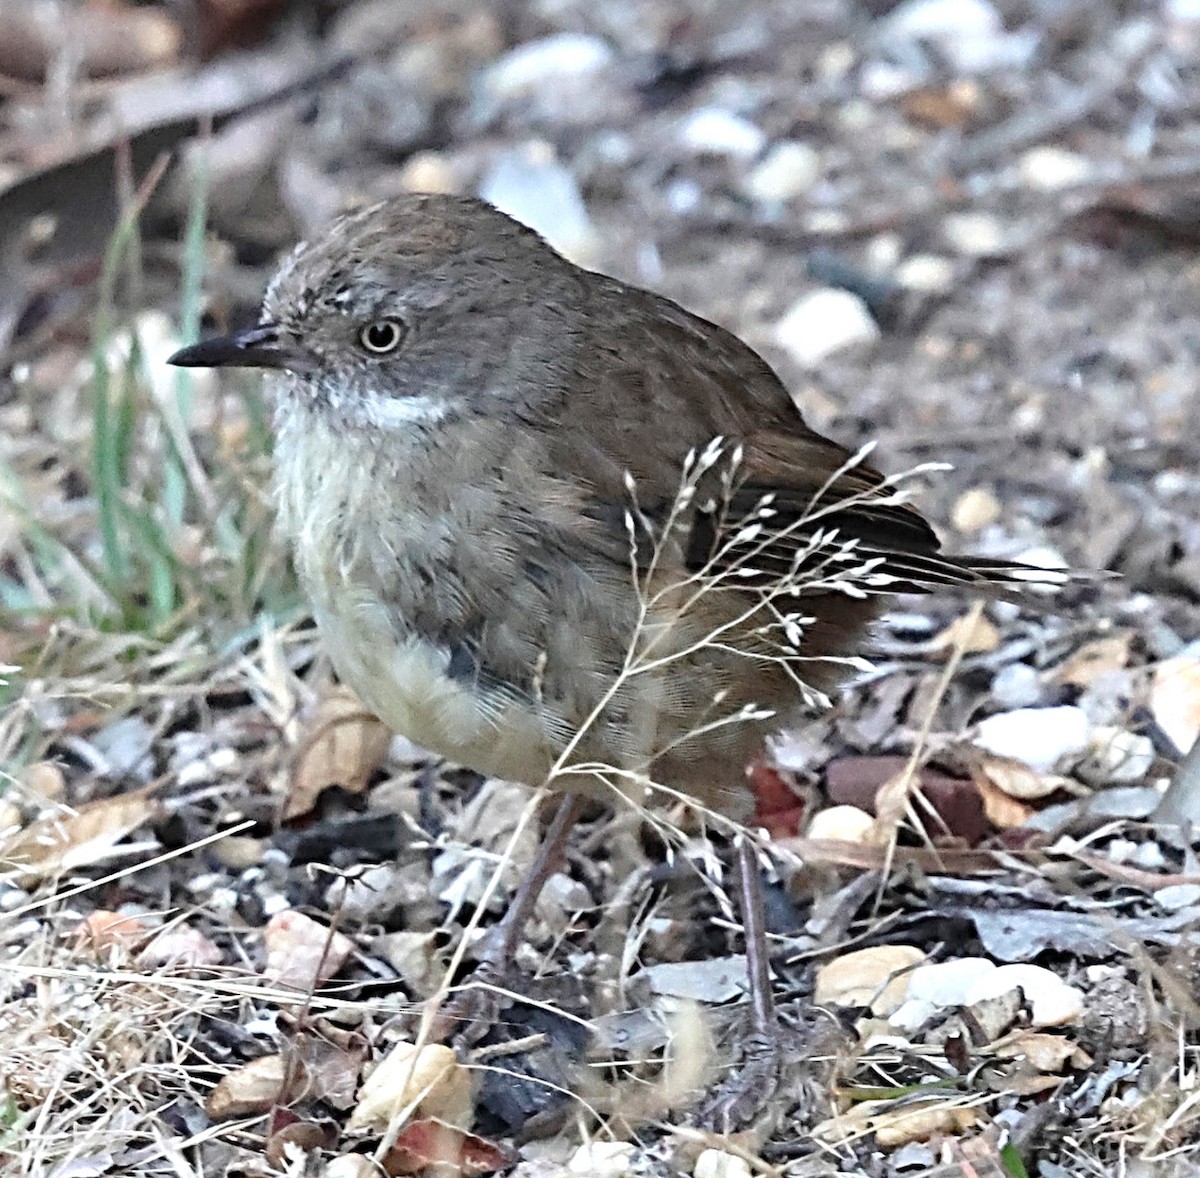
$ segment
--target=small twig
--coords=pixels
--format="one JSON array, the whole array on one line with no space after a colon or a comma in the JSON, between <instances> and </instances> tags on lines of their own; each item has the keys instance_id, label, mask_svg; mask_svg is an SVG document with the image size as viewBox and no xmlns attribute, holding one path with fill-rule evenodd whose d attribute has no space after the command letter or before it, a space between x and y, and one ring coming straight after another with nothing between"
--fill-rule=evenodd
<instances>
[{"instance_id":1,"label":"small twig","mask_svg":"<svg viewBox=\"0 0 1200 1178\"><path fill-rule=\"evenodd\" d=\"M967 643L982 615L983 601L976 601L966 616L967 620L961 631L936 687L910 757L894 784L897 792L902 792L905 799L906 811L916 820L911 808L910 793L942 701L964 656ZM894 828L889 840L873 910L876 915L879 911L893 863L899 834Z\"/></svg>"},{"instance_id":2,"label":"small twig","mask_svg":"<svg viewBox=\"0 0 1200 1178\"><path fill-rule=\"evenodd\" d=\"M116 881L200 849L228 837L244 832L255 825L254 819L247 819L239 824L217 832L205 838L134 864L96 880L90 880L62 892L57 892L5 914L6 918L13 921L59 901L68 899L93 889L103 887Z\"/></svg>"},{"instance_id":3,"label":"small twig","mask_svg":"<svg viewBox=\"0 0 1200 1178\"><path fill-rule=\"evenodd\" d=\"M1101 103L1112 95L1125 76L1123 70L1120 77L1110 78L1085 89L1069 88L1058 103L1048 106L1025 106L1013 117L966 140L952 158L951 167L958 174L979 169L1001 160L1009 160L1019 151L1045 140L1060 136L1069 128L1086 119Z\"/></svg>"},{"instance_id":4,"label":"small twig","mask_svg":"<svg viewBox=\"0 0 1200 1178\"><path fill-rule=\"evenodd\" d=\"M483 1045L472 1051L471 1064L482 1064L490 1060L535 1050L549 1044L549 1036L544 1031L506 1042Z\"/></svg>"}]
</instances>

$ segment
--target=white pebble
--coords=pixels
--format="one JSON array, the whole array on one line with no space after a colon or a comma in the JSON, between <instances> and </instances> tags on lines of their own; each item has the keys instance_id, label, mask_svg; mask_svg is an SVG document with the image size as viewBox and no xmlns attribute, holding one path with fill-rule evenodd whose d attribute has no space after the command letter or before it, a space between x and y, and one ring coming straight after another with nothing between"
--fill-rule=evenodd
<instances>
[{"instance_id":1,"label":"white pebble","mask_svg":"<svg viewBox=\"0 0 1200 1178\"><path fill-rule=\"evenodd\" d=\"M1001 17L994 7L985 0L907 0L892 11L888 22L890 31L895 35L913 39L921 38L940 41L967 36L981 36L996 35L1002 31Z\"/></svg>"},{"instance_id":2,"label":"white pebble","mask_svg":"<svg viewBox=\"0 0 1200 1178\"><path fill-rule=\"evenodd\" d=\"M635 1148L630 1142L594 1141L580 1146L568 1163L567 1168L569 1172L588 1176L592 1178L619 1178L629 1172Z\"/></svg>"},{"instance_id":3,"label":"white pebble","mask_svg":"<svg viewBox=\"0 0 1200 1178\"><path fill-rule=\"evenodd\" d=\"M986 958L971 957L916 967L910 975L906 1001L887 1018L891 1025L910 1034L921 1026L938 1011L948 1007L965 1005L971 989L996 970L996 965Z\"/></svg>"},{"instance_id":4,"label":"white pebble","mask_svg":"<svg viewBox=\"0 0 1200 1178\"><path fill-rule=\"evenodd\" d=\"M776 325L773 335L776 343L790 354L796 362L807 368L815 367L828 356L852 346L870 343L880 338L880 329L863 300L851 292L837 289L819 289L801 298Z\"/></svg>"},{"instance_id":5,"label":"white pebble","mask_svg":"<svg viewBox=\"0 0 1200 1178\"><path fill-rule=\"evenodd\" d=\"M1025 65L1037 47L1039 37L1033 29L1005 32L1000 14L987 0L906 0L893 11L888 21L889 32L904 39L931 42L960 72L967 73Z\"/></svg>"},{"instance_id":6,"label":"white pebble","mask_svg":"<svg viewBox=\"0 0 1200 1178\"><path fill-rule=\"evenodd\" d=\"M872 236L867 243L863 257L863 268L869 272L881 273L894 271L900 263L904 242L898 233L884 232Z\"/></svg>"},{"instance_id":7,"label":"white pebble","mask_svg":"<svg viewBox=\"0 0 1200 1178\"><path fill-rule=\"evenodd\" d=\"M198 895L213 890L225 882L225 877L223 873L208 872L193 877L186 882L187 889L194 894Z\"/></svg>"},{"instance_id":8,"label":"white pebble","mask_svg":"<svg viewBox=\"0 0 1200 1178\"><path fill-rule=\"evenodd\" d=\"M987 717L978 724L975 740L977 746L996 755L1021 761L1041 772L1048 772L1084 752L1088 747L1091 725L1085 712L1074 705L1044 708L1024 708Z\"/></svg>"},{"instance_id":9,"label":"white pebble","mask_svg":"<svg viewBox=\"0 0 1200 1178\"><path fill-rule=\"evenodd\" d=\"M821 156L809 145L800 141L788 140L772 145L765 156L747 175L744 182L744 190L753 200L765 203L785 202L809 190L822 174Z\"/></svg>"},{"instance_id":10,"label":"white pebble","mask_svg":"<svg viewBox=\"0 0 1200 1178\"><path fill-rule=\"evenodd\" d=\"M530 143L502 155L494 164L480 186L480 196L503 212L540 233L558 250L575 262L585 265L594 255L599 239L573 174L557 160L552 147L541 142Z\"/></svg>"},{"instance_id":11,"label":"white pebble","mask_svg":"<svg viewBox=\"0 0 1200 1178\"><path fill-rule=\"evenodd\" d=\"M503 55L483 71L480 77L480 86L493 98L501 99L520 96L551 80L562 78L575 78L604 67L612 60L613 52L609 45L598 38L581 34L564 33L549 36L520 45Z\"/></svg>"},{"instance_id":12,"label":"white pebble","mask_svg":"<svg viewBox=\"0 0 1200 1178\"><path fill-rule=\"evenodd\" d=\"M815 974L814 1002L818 1005L854 1006L869 1005L875 1014L888 1017L904 1003L908 993L908 973L925 959L925 952L913 945L895 944L870 947L845 953L824 963Z\"/></svg>"},{"instance_id":13,"label":"white pebble","mask_svg":"<svg viewBox=\"0 0 1200 1178\"><path fill-rule=\"evenodd\" d=\"M868 812L851 805L835 805L818 812L809 824L806 837L813 839L829 839L857 843L866 843L875 829L875 820Z\"/></svg>"},{"instance_id":14,"label":"white pebble","mask_svg":"<svg viewBox=\"0 0 1200 1178\"><path fill-rule=\"evenodd\" d=\"M1172 912L1191 907L1200 902L1200 885L1194 884L1179 884L1167 886L1157 890L1153 894L1156 903L1165 910Z\"/></svg>"},{"instance_id":15,"label":"white pebble","mask_svg":"<svg viewBox=\"0 0 1200 1178\"><path fill-rule=\"evenodd\" d=\"M752 158L761 152L767 141L765 133L751 121L723 109L714 107L696 110L683 123L681 134L683 143L693 151L717 155L725 155L743 159Z\"/></svg>"},{"instance_id":16,"label":"white pebble","mask_svg":"<svg viewBox=\"0 0 1200 1178\"><path fill-rule=\"evenodd\" d=\"M286 895L279 893L272 893L262 897L261 904L264 915L270 917L288 909L291 905Z\"/></svg>"},{"instance_id":17,"label":"white pebble","mask_svg":"<svg viewBox=\"0 0 1200 1178\"><path fill-rule=\"evenodd\" d=\"M13 887L0 890L0 911L9 913L23 907L30 902L31 897L29 893L20 888Z\"/></svg>"},{"instance_id":18,"label":"white pebble","mask_svg":"<svg viewBox=\"0 0 1200 1178\"><path fill-rule=\"evenodd\" d=\"M910 974L908 994L910 999L919 998L943 1007L961 1005L968 1001L967 996L975 985L996 971L997 967L990 959L979 957L969 957L919 966Z\"/></svg>"},{"instance_id":19,"label":"white pebble","mask_svg":"<svg viewBox=\"0 0 1200 1178\"><path fill-rule=\"evenodd\" d=\"M439 193L452 194L458 191L458 178L452 165L445 155L433 151L419 151L410 156L397 173L397 182L403 190L416 193ZM420 754L408 755L416 749L405 737L393 737L392 745L399 749L399 754L389 751L389 757L397 761L420 760Z\"/></svg>"},{"instance_id":20,"label":"white pebble","mask_svg":"<svg viewBox=\"0 0 1200 1178\"><path fill-rule=\"evenodd\" d=\"M1105 853L1110 861L1118 864L1130 862L1138 850L1138 844L1125 838L1115 838L1110 841L1105 849Z\"/></svg>"},{"instance_id":21,"label":"white pebble","mask_svg":"<svg viewBox=\"0 0 1200 1178\"><path fill-rule=\"evenodd\" d=\"M680 216L695 212L703 203L704 191L700 184L692 177L678 177L669 183L665 192L666 202L673 215Z\"/></svg>"},{"instance_id":22,"label":"white pebble","mask_svg":"<svg viewBox=\"0 0 1200 1178\"><path fill-rule=\"evenodd\" d=\"M1086 181L1093 175L1093 166L1086 157L1051 145L1044 145L1031 149L1022 156L1018 169L1021 180L1027 187L1047 191L1052 191L1074 186Z\"/></svg>"},{"instance_id":23,"label":"white pebble","mask_svg":"<svg viewBox=\"0 0 1200 1178\"><path fill-rule=\"evenodd\" d=\"M324 1178L374 1178L379 1173L369 1157L361 1154L343 1154L330 1160L325 1165L322 1172Z\"/></svg>"},{"instance_id":24,"label":"white pebble","mask_svg":"<svg viewBox=\"0 0 1200 1178\"><path fill-rule=\"evenodd\" d=\"M238 753L233 748L220 748L199 759L192 761L181 768L176 779L179 787L191 787L218 781L224 775L235 769L239 761Z\"/></svg>"},{"instance_id":25,"label":"white pebble","mask_svg":"<svg viewBox=\"0 0 1200 1178\"><path fill-rule=\"evenodd\" d=\"M1001 505L993 492L986 487L978 486L966 490L959 497L952 508L951 521L957 530L974 533L980 531L1000 518L1003 510Z\"/></svg>"},{"instance_id":26,"label":"white pebble","mask_svg":"<svg viewBox=\"0 0 1200 1178\"><path fill-rule=\"evenodd\" d=\"M939 255L927 254L915 254L906 259L897 266L894 277L898 283L908 289L930 293L942 293L952 286L955 276L955 266L951 260Z\"/></svg>"},{"instance_id":27,"label":"white pebble","mask_svg":"<svg viewBox=\"0 0 1200 1178\"><path fill-rule=\"evenodd\" d=\"M1000 222L988 213L978 212L965 212L948 215L942 220L942 233L946 240L955 251L964 256L977 258L1001 255L1006 247L1006 238Z\"/></svg>"},{"instance_id":28,"label":"white pebble","mask_svg":"<svg viewBox=\"0 0 1200 1178\"><path fill-rule=\"evenodd\" d=\"M3 931L3 940L9 944L28 945L36 937L41 935L44 931L40 922L36 917L30 917L5 927Z\"/></svg>"},{"instance_id":29,"label":"white pebble","mask_svg":"<svg viewBox=\"0 0 1200 1178\"><path fill-rule=\"evenodd\" d=\"M1130 860L1133 864L1145 870L1162 870L1166 864L1166 859L1162 849L1157 843L1149 841L1140 844Z\"/></svg>"},{"instance_id":30,"label":"white pebble","mask_svg":"<svg viewBox=\"0 0 1200 1178\"><path fill-rule=\"evenodd\" d=\"M235 889L227 887L213 888L208 899L208 907L212 912L229 913L236 911L240 898L238 893ZM271 914L268 909L267 901L263 899L263 913Z\"/></svg>"},{"instance_id":31,"label":"white pebble","mask_svg":"<svg viewBox=\"0 0 1200 1178\"><path fill-rule=\"evenodd\" d=\"M750 1178L751 1172L750 1166L745 1159L718 1149L709 1148L702 1151L697 1160L693 1169L694 1178Z\"/></svg>"},{"instance_id":32,"label":"white pebble","mask_svg":"<svg viewBox=\"0 0 1200 1178\"><path fill-rule=\"evenodd\" d=\"M906 65L878 60L864 62L859 76L858 89L861 96L873 102L882 103L908 93L918 88L923 79L919 69Z\"/></svg>"},{"instance_id":33,"label":"white pebble","mask_svg":"<svg viewBox=\"0 0 1200 1178\"><path fill-rule=\"evenodd\" d=\"M938 1005L923 999L909 998L888 1016L888 1023L893 1027L910 1035L923 1025L940 1009Z\"/></svg>"},{"instance_id":34,"label":"white pebble","mask_svg":"<svg viewBox=\"0 0 1200 1178\"><path fill-rule=\"evenodd\" d=\"M1040 677L1036 669L1024 663L1014 663L1006 666L999 671L993 680L991 692L993 699L1003 707L1010 709L1026 708L1037 703L1041 696L1041 688Z\"/></svg>"},{"instance_id":35,"label":"white pebble","mask_svg":"<svg viewBox=\"0 0 1200 1178\"><path fill-rule=\"evenodd\" d=\"M1105 784L1114 783L1129 784L1143 781L1153 765L1156 756L1152 740L1147 736L1118 728L1106 726L1095 729L1090 754L1084 767L1087 778Z\"/></svg>"},{"instance_id":36,"label":"white pebble","mask_svg":"<svg viewBox=\"0 0 1200 1178\"><path fill-rule=\"evenodd\" d=\"M1062 981L1056 974L1040 966L1024 964L1011 964L1002 966L982 977L967 993L967 1005L998 997L1019 988L1031 1007L1031 1022L1036 1027L1058 1026L1077 1022L1083 1013L1084 997L1082 991Z\"/></svg>"}]
</instances>

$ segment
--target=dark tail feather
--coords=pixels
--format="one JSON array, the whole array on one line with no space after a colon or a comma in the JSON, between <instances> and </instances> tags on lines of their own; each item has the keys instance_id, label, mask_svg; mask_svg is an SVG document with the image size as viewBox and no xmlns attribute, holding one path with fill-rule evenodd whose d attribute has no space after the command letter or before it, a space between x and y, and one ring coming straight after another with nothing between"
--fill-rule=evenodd
<instances>
[{"instance_id":1,"label":"dark tail feather","mask_svg":"<svg viewBox=\"0 0 1200 1178\"><path fill-rule=\"evenodd\" d=\"M858 549L858 554L869 559L878 558L881 563L871 577L871 591L890 593L924 593L957 588L991 597L1027 600L1033 596L1056 593L1069 586L1092 584L1108 579L1110 575L1103 573L1083 573L1061 568L1046 568L1014 562L978 557L959 557L937 554L929 555L867 549Z\"/></svg>"}]
</instances>

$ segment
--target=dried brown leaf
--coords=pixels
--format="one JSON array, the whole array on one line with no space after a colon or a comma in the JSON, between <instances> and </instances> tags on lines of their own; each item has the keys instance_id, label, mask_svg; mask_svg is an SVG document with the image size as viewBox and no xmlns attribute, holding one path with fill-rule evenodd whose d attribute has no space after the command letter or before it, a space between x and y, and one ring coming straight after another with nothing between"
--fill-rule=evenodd
<instances>
[{"instance_id":1,"label":"dried brown leaf","mask_svg":"<svg viewBox=\"0 0 1200 1178\"><path fill-rule=\"evenodd\" d=\"M1085 688L1092 686L1101 676L1124 668L1129 664L1133 635L1132 631L1120 631L1086 644L1071 653L1069 657L1051 671L1048 676L1051 682Z\"/></svg>"},{"instance_id":2,"label":"dried brown leaf","mask_svg":"<svg viewBox=\"0 0 1200 1178\"><path fill-rule=\"evenodd\" d=\"M283 1173L295 1172L288 1164L298 1155L307 1155L329 1147L335 1141L335 1135L330 1127L311 1121L295 1119L272 1130L267 1139L265 1152L266 1158L276 1172Z\"/></svg>"},{"instance_id":3,"label":"dried brown leaf","mask_svg":"<svg viewBox=\"0 0 1200 1178\"><path fill-rule=\"evenodd\" d=\"M466 1176L489 1174L510 1166L515 1162L515 1155L490 1140L458 1130L433 1119L424 1119L407 1124L397 1138L395 1146L385 1155L382 1164L386 1175L408 1175L443 1172Z\"/></svg>"},{"instance_id":4,"label":"dried brown leaf","mask_svg":"<svg viewBox=\"0 0 1200 1178\"><path fill-rule=\"evenodd\" d=\"M931 640L927 650L934 658L947 659L959 652L966 654L989 653L997 650L1000 644L1000 632L994 624L978 611L973 611L957 618Z\"/></svg>"},{"instance_id":5,"label":"dried brown leaf","mask_svg":"<svg viewBox=\"0 0 1200 1178\"><path fill-rule=\"evenodd\" d=\"M905 92L900 99L901 110L906 118L915 123L933 129L960 128L975 120L982 106L983 94L977 82L960 78L943 85L922 86Z\"/></svg>"},{"instance_id":6,"label":"dried brown leaf","mask_svg":"<svg viewBox=\"0 0 1200 1178\"><path fill-rule=\"evenodd\" d=\"M307 1082L306 1091L320 1096L322 1101L336 1109L348 1109L354 1105L360 1076L368 1054L367 1042L360 1036L342 1033L342 1043L331 1042L322 1036L307 1034L299 1036L294 1043L295 1058L302 1066Z\"/></svg>"},{"instance_id":7,"label":"dried brown leaf","mask_svg":"<svg viewBox=\"0 0 1200 1178\"><path fill-rule=\"evenodd\" d=\"M283 1055L271 1055L254 1060L223 1077L213 1089L205 1104L205 1111L212 1120L217 1121L266 1113L280 1100L289 1072L288 1062Z\"/></svg>"},{"instance_id":8,"label":"dried brown leaf","mask_svg":"<svg viewBox=\"0 0 1200 1178\"><path fill-rule=\"evenodd\" d=\"M220 948L198 930L185 926L176 926L162 931L151 940L139 954L139 963L147 967L168 966L191 968L220 965L224 957Z\"/></svg>"},{"instance_id":9,"label":"dried brown leaf","mask_svg":"<svg viewBox=\"0 0 1200 1178\"><path fill-rule=\"evenodd\" d=\"M453 1126L468 1126L473 1112L473 1081L471 1072L459 1063L453 1050L443 1044L430 1044L420 1047L408 1041L400 1041L379 1061L363 1083L358 1096L359 1102L350 1118L350 1128L382 1128L408 1108Z\"/></svg>"},{"instance_id":10,"label":"dried brown leaf","mask_svg":"<svg viewBox=\"0 0 1200 1178\"><path fill-rule=\"evenodd\" d=\"M197 0L194 4L197 28L198 49L202 57L208 58L232 48L242 48L256 44L266 36L271 23L287 10L290 0Z\"/></svg>"},{"instance_id":11,"label":"dried brown leaf","mask_svg":"<svg viewBox=\"0 0 1200 1178\"><path fill-rule=\"evenodd\" d=\"M307 992L318 987L338 973L354 949L352 939L290 908L272 917L263 933L267 956L263 976L279 984Z\"/></svg>"},{"instance_id":12,"label":"dried brown leaf","mask_svg":"<svg viewBox=\"0 0 1200 1178\"><path fill-rule=\"evenodd\" d=\"M981 1113L977 1108L943 1104L921 1108L901 1110L881 1118L875 1126L875 1141L882 1149L894 1149L910 1142L927 1140L938 1134L958 1134L968 1131L980 1123Z\"/></svg>"},{"instance_id":13,"label":"dried brown leaf","mask_svg":"<svg viewBox=\"0 0 1200 1178\"><path fill-rule=\"evenodd\" d=\"M998 790L1009 797L1023 801L1029 801L1041 799L1070 786L1070 781L1062 776L1042 772L1021 761L982 753L976 765L979 774Z\"/></svg>"},{"instance_id":14,"label":"dried brown leaf","mask_svg":"<svg viewBox=\"0 0 1200 1178\"><path fill-rule=\"evenodd\" d=\"M1091 1064L1091 1059L1077 1044L1064 1036L1037 1031L1019 1030L1006 1036L992 1045L991 1049L997 1058L1022 1060L1041 1073L1060 1073L1068 1063L1077 1068L1085 1068Z\"/></svg>"},{"instance_id":15,"label":"dried brown leaf","mask_svg":"<svg viewBox=\"0 0 1200 1178\"><path fill-rule=\"evenodd\" d=\"M149 796L149 789L145 789L87 803L73 810L60 810L36 820L0 844L0 870L13 871L21 877L47 877L89 866L107 857L114 846L134 830L155 818L160 813L160 804Z\"/></svg>"},{"instance_id":16,"label":"dried brown leaf","mask_svg":"<svg viewBox=\"0 0 1200 1178\"><path fill-rule=\"evenodd\" d=\"M293 764L284 818L291 819L312 811L318 797L325 789L337 786L355 794L362 791L387 754L392 734L386 725L365 708L354 694L343 686L331 690L320 702L311 718Z\"/></svg>"},{"instance_id":17,"label":"dried brown leaf","mask_svg":"<svg viewBox=\"0 0 1200 1178\"><path fill-rule=\"evenodd\" d=\"M977 1109L945 1102L914 1103L911 1099L902 1098L895 1101L866 1101L856 1105L846 1112L821 1123L812 1130L814 1138L832 1144L850 1142L873 1132L879 1146L891 1150L910 1142L927 1140L937 1134L952 1134L966 1131L979 1123L980 1114Z\"/></svg>"},{"instance_id":18,"label":"dried brown leaf","mask_svg":"<svg viewBox=\"0 0 1200 1178\"><path fill-rule=\"evenodd\" d=\"M1001 830L1010 830L1024 825L1036 812L1034 808L1008 794L993 783L986 773L980 772L976 777L976 787L983 802L985 815L991 824Z\"/></svg>"},{"instance_id":19,"label":"dried brown leaf","mask_svg":"<svg viewBox=\"0 0 1200 1178\"><path fill-rule=\"evenodd\" d=\"M95 952L116 948L128 950L146 940L150 932L143 922L136 917L100 909L92 912L78 926L76 935L79 945L88 951Z\"/></svg>"}]
</instances>

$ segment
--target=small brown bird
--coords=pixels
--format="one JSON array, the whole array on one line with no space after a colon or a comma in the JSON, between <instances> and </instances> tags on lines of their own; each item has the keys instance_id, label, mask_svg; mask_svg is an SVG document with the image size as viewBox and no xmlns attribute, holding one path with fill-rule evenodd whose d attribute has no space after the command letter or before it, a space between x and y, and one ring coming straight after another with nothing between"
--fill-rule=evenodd
<instances>
[{"instance_id":1,"label":"small brown bird","mask_svg":"<svg viewBox=\"0 0 1200 1178\"><path fill-rule=\"evenodd\" d=\"M319 240L298 247L271 282L257 327L178 351L172 364L259 367L273 370L280 517L327 648L341 676L384 721L420 745L483 773L581 794L645 796L650 784L737 819L753 810L744 770L808 688L824 692L845 676L844 662L893 593L954 587L1002 589L1055 575L991 561L942 555L931 527L875 468L808 428L770 365L734 335L659 296L572 265L530 230L476 199L406 195L343 217ZM755 1011L765 1035L773 1019L754 872L742 871ZM496 959L506 956L578 808L571 800L560 810L537 870L502 924Z\"/></svg>"}]
</instances>

